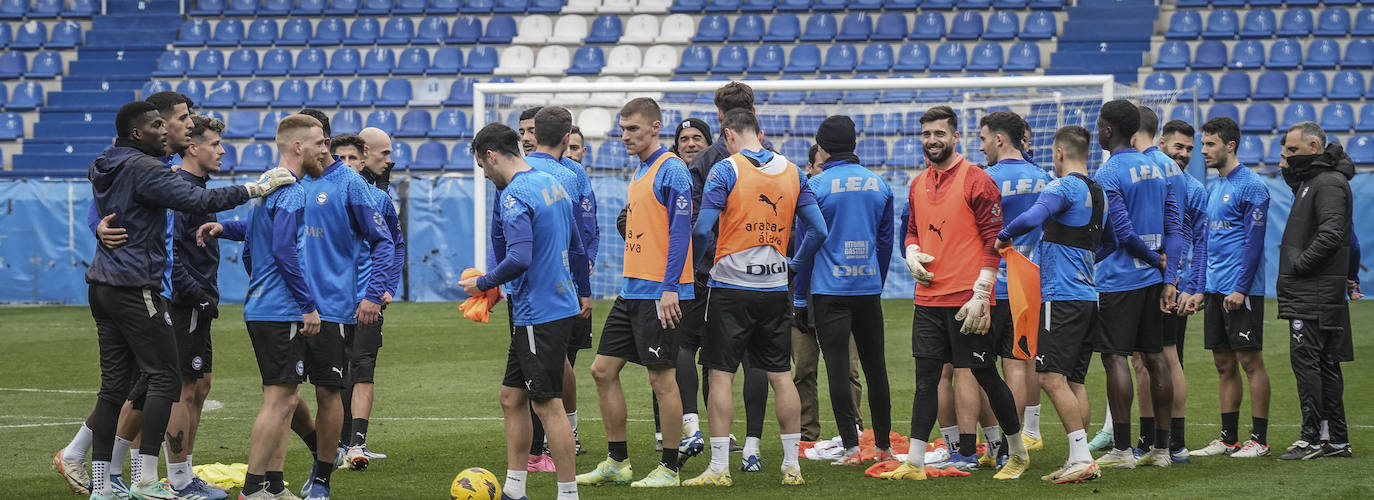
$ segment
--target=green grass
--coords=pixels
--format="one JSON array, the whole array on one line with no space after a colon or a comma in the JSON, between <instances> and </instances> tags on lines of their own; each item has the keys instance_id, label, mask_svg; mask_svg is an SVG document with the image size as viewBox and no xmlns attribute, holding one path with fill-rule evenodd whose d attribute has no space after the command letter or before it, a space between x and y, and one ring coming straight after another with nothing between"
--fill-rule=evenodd
<instances>
[{"instance_id":1,"label":"green grass","mask_svg":"<svg viewBox=\"0 0 1374 500\"><path fill-rule=\"evenodd\" d=\"M484 467L504 477L504 440L497 395L508 344L503 307L486 326L461 319L456 304L395 304L388 311L385 346L380 357L378 394L368 444L393 458L376 461L365 473L336 473L334 495L341 499L444 498L453 475L465 467ZM923 495L1059 497L1090 492L1118 497L1221 497L1239 494L1255 497L1374 497L1368 452L1374 444L1369 395L1374 384L1360 375L1374 350L1374 340L1358 331L1355 341L1358 363L1346 365L1346 403L1357 458L1283 464L1271 458L1254 460L1213 458L1167 469L1109 470L1101 480L1081 486L1053 486L1037 479L1061 464L1068 452L1060 425L1047 397L1041 423L1047 449L1032 454L1031 477L1009 482L994 481L988 471L966 478L941 478L918 483L887 482L864 477L860 470L804 460L805 491L785 490L778 485L780 452L776 424L770 412L763 442L765 473L736 475L733 489L653 491L656 499L699 498L706 494L733 498L894 498ZM98 383L97 351L92 320L84 307L16 307L0 309L6 332L0 352L0 431L5 466L0 471L1 497L70 499L63 482L48 466L53 452L66 443L91 408ZM259 403L260 382L238 308L226 307L214 328L214 385L209 398L223 402L223 408L205 414L195 453L197 463L246 461L249 430ZM1201 316L1191 320L1184 366L1189 378L1188 444L1199 448L1219 434L1215 374L1208 353L1201 349ZM1286 322L1266 320L1268 364L1273 388L1270 439L1277 454L1297 437L1298 407L1287 355ZM907 432L914 385L910 345L911 308L907 300L886 302L887 342L896 431ZM655 465L648 383L644 369L630 366L623 376L629 402L631 456L640 477ZM603 434L587 360L578 367L582 439L592 453L578 459L578 471L590 470L604 454ZM286 468L288 481L299 484L311 466L303 446L293 438ZM652 493L617 487L582 488L582 498L648 498ZM1095 419L1101 416L1104 397L1101 366L1095 363L1088 383ZM530 494L535 500L555 497L552 474L531 475ZM1374 322L1374 305L1359 302L1351 311L1355 326ZM825 387L820 388L824 435L834 434ZM702 471L707 460L696 457L684 468L684 478ZM743 436L743 406L738 406L734 433ZM1248 429L1248 403L1242 406L1242 433ZM610 304L597 302L598 326ZM77 392L19 392L15 387Z\"/></svg>"}]
</instances>

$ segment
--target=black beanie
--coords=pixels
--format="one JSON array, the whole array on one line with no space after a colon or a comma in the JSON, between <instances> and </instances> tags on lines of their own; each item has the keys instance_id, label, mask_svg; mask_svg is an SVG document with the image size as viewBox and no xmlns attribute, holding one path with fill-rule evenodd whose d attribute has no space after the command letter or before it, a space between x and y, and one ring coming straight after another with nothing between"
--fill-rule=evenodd
<instances>
[{"instance_id":1,"label":"black beanie","mask_svg":"<svg viewBox=\"0 0 1374 500\"><path fill-rule=\"evenodd\" d=\"M823 150L832 155L854 152L856 147L856 137L855 124L851 118L844 115L835 115L826 118L820 125L816 132L815 141Z\"/></svg>"},{"instance_id":2,"label":"black beanie","mask_svg":"<svg viewBox=\"0 0 1374 500\"><path fill-rule=\"evenodd\" d=\"M712 144L712 133L709 124L702 120L697 118L691 118L689 117L677 125L674 135L674 145L677 146L678 138L683 130L688 127L698 129L703 135L708 146Z\"/></svg>"}]
</instances>

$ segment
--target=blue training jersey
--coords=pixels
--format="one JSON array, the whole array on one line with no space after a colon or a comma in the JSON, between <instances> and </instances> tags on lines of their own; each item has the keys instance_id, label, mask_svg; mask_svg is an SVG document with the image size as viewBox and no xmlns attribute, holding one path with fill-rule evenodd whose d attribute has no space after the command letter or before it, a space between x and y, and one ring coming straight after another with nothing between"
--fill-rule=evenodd
<instances>
[{"instance_id":1,"label":"blue training jersey","mask_svg":"<svg viewBox=\"0 0 1374 500\"><path fill-rule=\"evenodd\" d=\"M590 178L583 165L565 156L558 160L565 168L576 174L579 179L583 189L580 193L569 192L575 198L575 202L581 209L581 215L578 221L578 227L586 254L589 262L594 263L598 253L600 231L597 219L597 204Z\"/></svg>"},{"instance_id":2,"label":"blue training jersey","mask_svg":"<svg viewBox=\"0 0 1374 500\"><path fill-rule=\"evenodd\" d=\"M394 256L394 246L383 215L376 208L375 189L347 165L336 160L317 178L308 175L304 181L305 193L304 229L302 238L303 260L307 281L319 300L321 320L343 324L357 324L356 312L360 296L380 305L383 293L387 291L388 273L372 273L364 291L360 293L357 255L371 247L372 269L388 269Z\"/></svg>"},{"instance_id":3,"label":"blue training jersey","mask_svg":"<svg viewBox=\"0 0 1374 500\"><path fill-rule=\"evenodd\" d=\"M250 279L244 311L244 321L300 322L302 314L317 310L315 297L304 278L300 261L300 234L304 227L304 211L305 187L299 181L280 188L258 202L250 213L246 237L246 255L252 255L249 270Z\"/></svg>"},{"instance_id":4,"label":"blue training jersey","mask_svg":"<svg viewBox=\"0 0 1374 500\"><path fill-rule=\"evenodd\" d=\"M393 252L390 262L383 270L385 279L385 291L396 297L405 257L405 242L395 205L388 192L373 185L372 190L375 210L382 215L393 243ZM358 293L355 302L364 300L368 285L371 281L373 269L373 260L372 255L375 249L370 242L365 242L354 259L358 269L357 284Z\"/></svg>"},{"instance_id":5,"label":"blue training jersey","mask_svg":"<svg viewBox=\"0 0 1374 500\"><path fill-rule=\"evenodd\" d=\"M724 210L729 194L733 190L737 177L729 156L712 165L703 189L702 202L702 210L715 210L717 215ZM796 215L803 216L802 207L816 205L817 201L809 186L807 178L800 168L796 166L795 170L799 179L799 191L796 206ZM713 287L760 291L788 291L788 285L768 288L756 288L722 282L712 278L708 282L708 286ZM774 159L775 154L765 148L759 151L743 150L741 154L757 161L761 164L767 164ZM713 225L716 221L712 218L709 222ZM709 261L702 265L713 265ZM697 224L701 224L700 214Z\"/></svg>"},{"instance_id":6,"label":"blue training jersey","mask_svg":"<svg viewBox=\"0 0 1374 500\"><path fill-rule=\"evenodd\" d=\"M1097 291L1094 276L1094 251L1042 240L1037 243L1036 253L1039 257L1042 295L1042 301L1097 301ZM1055 179L1049 183L1031 208L1005 226L999 238L1036 230L1042 230L1044 221L1050 218L1066 226L1082 226L1090 222L1093 214L1091 192L1087 183L1075 176L1070 175Z\"/></svg>"},{"instance_id":7,"label":"blue training jersey","mask_svg":"<svg viewBox=\"0 0 1374 500\"><path fill-rule=\"evenodd\" d=\"M577 237L573 207L568 191L555 177L540 171L525 171L515 175L502 192L499 202L501 207L500 220L506 230L505 235L507 247L524 242L533 242L528 268L507 284L514 313L513 324L517 326L535 325L575 316L580 310L578 291L570 265L569 249L575 246L580 250L580 241ZM513 232L512 228L523 217L529 228Z\"/></svg>"},{"instance_id":8,"label":"blue training jersey","mask_svg":"<svg viewBox=\"0 0 1374 500\"><path fill-rule=\"evenodd\" d=\"M823 165L823 171L806 181L816 199L829 231L828 236L816 254L811 271L810 291L815 294L852 296L881 294L887 267L890 260L893 242L893 195L890 185L880 176L863 166L846 162L833 162Z\"/></svg>"},{"instance_id":9,"label":"blue training jersey","mask_svg":"<svg viewBox=\"0 0 1374 500\"><path fill-rule=\"evenodd\" d=\"M1134 290L1161 283L1165 277L1172 278L1175 272L1167 271L1163 277L1158 267L1161 250L1177 241L1166 242L1166 237L1177 237L1178 212L1162 168L1148 157L1131 148L1124 148L1112 152L1110 157L1093 176L1103 190L1108 206L1103 230L1113 232L1119 244L1096 265L1098 292L1114 292ZM1173 234L1165 234L1172 227Z\"/></svg>"},{"instance_id":10,"label":"blue training jersey","mask_svg":"<svg viewBox=\"0 0 1374 500\"><path fill-rule=\"evenodd\" d=\"M1007 158L989 167L985 170L998 186L1001 194L1001 205L1003 220L1010 221L1021 215L1035 203L1039 195L1053 178L1040 167L1021 158ZM1042 228L1036 227L1030 231L1012 239L1012 246L1032 261L1038 263L1038 257L1035 251L1041 238ZM1006 262L1001 261L996 275L995 298L1005 301L1008 297Z\"/></svg>"},{"instance_id":11,"label":"blue training jersey","mask_svg":"<svg viewBox=\"0 0 1374 500\"><path fill-rule=\"evenodd\" d=\"M1250 295L1261 295L1264 291L1264 246L1267 212L1270 199L1268 190L1261 177L1243 165L1238 165L1227 175L1218 178L1211 186L1207 211L1210 228L1208 240L1206 291L1225 295L1234 292Z\"/></svg>"},{"instance_id":12,"label":"blue training jersey","mask_svg":"<svg viewBox=\"0 0 1374 500\"><path fill-rule=\"evenodd\" d=\"M1204 292L1206 287L1207 265L1207 252L1209 232L1207 210L1209 195L1204 184L1194 176L1185 173L1187 189L1184 205L1183 227L1187 235L1186 239L1188 251L1181 263L1181 275L1179 279L1179 289L1185 293L1195 294Z\"/></svg>"},{"instance_id":13,"label":"blue training jersey","mask_svg":"<svg viewBox=\"0 0 1374 500\"><path fill-rule=\"evenodd\" d=\"M660 167L652 186L658 202L668 208L669 234L669 253L664 273L672 274L673 283L680 281L680 272L683 267L691 241L691 201L692 179L686 164L678 158L668 158ZM678 283L675 290L661 282L635 278L623 277L620 296L627 299L659 299L664 291L677 291L680 300L695 299L693 283ZM642 178L661 155L669 151L662 146L645 161L641 161L632 177L632 181Z\"/></svg>"}]
</instances>

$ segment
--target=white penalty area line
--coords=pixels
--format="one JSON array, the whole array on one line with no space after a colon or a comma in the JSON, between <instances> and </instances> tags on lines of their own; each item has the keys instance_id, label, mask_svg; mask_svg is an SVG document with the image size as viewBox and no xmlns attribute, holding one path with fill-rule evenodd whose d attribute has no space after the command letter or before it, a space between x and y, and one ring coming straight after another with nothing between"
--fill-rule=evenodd
<instances>
[{"instance_id":1,"label":"white penalty area line","mask_svg":"<svg viewBox=\"0 0 1374 500\"><path fill-rule=\"evenodd\" d=\"M0 387L0 392L14 392L37 393L68 394L73 394L92 395L97 394L97 391L89 390L77 390L55 389L31 388L22 388Z\"/></svg>"}]
</instances>

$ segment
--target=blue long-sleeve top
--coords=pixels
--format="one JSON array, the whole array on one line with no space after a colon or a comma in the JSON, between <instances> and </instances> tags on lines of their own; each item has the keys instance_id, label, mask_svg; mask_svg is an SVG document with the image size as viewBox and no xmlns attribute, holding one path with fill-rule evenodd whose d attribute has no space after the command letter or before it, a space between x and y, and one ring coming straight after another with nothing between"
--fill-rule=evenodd
<instances>
[{"instance_id":1,"label":"blue long-sleeve top","mask_svg":"<svg viewBox=\"0 0 1374 500\"><path fill-rule=\"evenodd\" d=\"M692 240L691 214L692 179L685 163L679 159L669 158L661 165L653 182L654 197L666 208L668 216L668 250L663 281L653 281L627 277L622 278L621 297L628 299L659 299L664 292L676 292L683 301L696 298L693 283L680 284L682 272ZM662 146L645 160L641 161L631 179L638 180L648 173L650 167L664 154L668 152L667 148Z\"/></svg>"},{"instance_id":2,"label":"blue long-sleeve top","mask_svg":"<svg viewBox=\"0 0 1374 500\"><path fill-rule=\"evenodd\" d=\"M1064 225L1075 227L1088 224L1092 218L1091 192L1086 182L1074 176L1066 176L1051 181L1039 195L1033 205L1022 212L1020 216L1006 223L998 235L998 240L1009 241L1043 227L1044 222L1051 218ZM1039 259L1042 296L1044 301L1059 301L1076 300L1093 301L1097 300L1093 254L1087 250L1040 239L1036 244L1035 253Z\"/></svg>"},{"instance_id":3,"label":"blue long-sleeve top","mask_svg":"<svg viewBox=\"0 0 1374 500\"><path fill-rule=\"evenodd\" d=\"M1268 188L1261 177L1243 165L1237 165L1228 174L1217 179L1210 188L1207 214L1210 227L1207 258L1207 291L1220 294L1241 293L1247 295L1261 295L1264 289L1263 256L1268 207L1270 202Z\"/></svg>"},{"instance_id":4,"label":"blue long-sleeve top","mask_svg":"<svg viewBox=\"0 0 1374 500\"><path fill-rule=\"evenodd\" d=\"M844 160L824 163L821 172L807 181L816 199L827 229L824 239L817 245L816 264L809 279L804 281L811 287L806 292L829 295L872 295L881 293L891 256L894 235L893 212L893 197L890 186L884 179L863 166ZM796 253L801 256L802 250L813 244L804 237ZM808 224L807 236L815 237L815 233Z\"/></svg>"},{"instance_id":5,"label":"blue long-sleeve top","mask_svg":"<svg viewBox=\"0 0 1374 500\"><path fill-rule=\"evenodd\" d=\"M582 209L581 215L579 219L579 230L588 261L595 264L598 253L600 231L597 219L597 206L595 194L589 177L584 166L565 156L559 159L559 163L577 175L582 186L582 193L569 193L576 197L580 196L579 203Z\"/></svg>"},{"instance_id":6,"label":"blue long-sleeve top","mask_svg":"<svg viewBox=\"0 0 1374 500\"><path fill-rule=\"evenodd\" d=\"M1185 173L1187 184L1187 198L1184 211L1184 226L1188 233L1191 250L1189 259L1185 262L1180 259L1176 262L1187 272L1187 279L1179 289L1190 294L1204 293L1206 287L1208 234L1207 201L1208 195L1205 187L1197 178Z\"/></svg>"},{"instance_id":7,"label":"blue long-sleeve top","mask_svg":"<svg viewBox=\"0 0 1374 500\"><path fill-rule=\"evenodd\" d=\"M1348 279L1358 284L1360 283L1359 273L1361 264L1361 255L1362 251L1355 231L1350 231L1350 247L1349 256Z\"/></svg>"},{"instance_id":8,"label":"blue long-sleeve top","mask_svg":"<svg viewBox=\"0 0 1374 500\"><path fill-rule=\"evenodd\" d=\"M241 221L224 222L225 231L221 234L231 238L242 236L254 257L250 265L250 281L244 315L245 321L298 322L302 314L318 310L314 294L306 281L299 256L301 234L304 222L305 187L299 182L282 187L265 198L260 206L254 207L245 231Z\"/></svg>"},{"instance_id":9,"label":"blue long-sleeve top","mask_svg":"<svg viewBox=\"0 0 1374 500\"><path fill-rule=\"evenodd\" d=\"M357 303L362 299L381 305L383 295L388 292L390 284L389 274L395 251L386 219L378 208L377 189L338 158L317 176L307 176L303 181L307 200L304 213L305 229L302 233L302 258L308 284L319 301L321 320L344 324L356 324ZM369 250L367 257L371 267L359 265L360 253ZM365 284L361 278L365 273L367 277ZM360 267L368 268L366 274Z\"/></svg>"},{"instance_id":10,"label":"blue long-sleeve top","mask_svg":"<svg viewBox=\"0 0 1374 500\"><path fill-rule=\"evenodd\" d=\"M1177 267L1164 266L1163 277L1159 275L1160 255L1154 248L1161 248L1168 255L1180 256L1184 242L1177 202L1164 177L1164 169L1131 147L1112 151L1111 156L1096 173L1095 179L1103 189L1108 205L1106 229L1114 234L1116 243L1109 252L1106 245L1099 249L1097 256L1099 263L1099 291L1111 292L1137 289L1164 281L1176 283ZM1147 235L1151 241L1147 243L1141 234Z\"/></svg>"}]
</instances>

